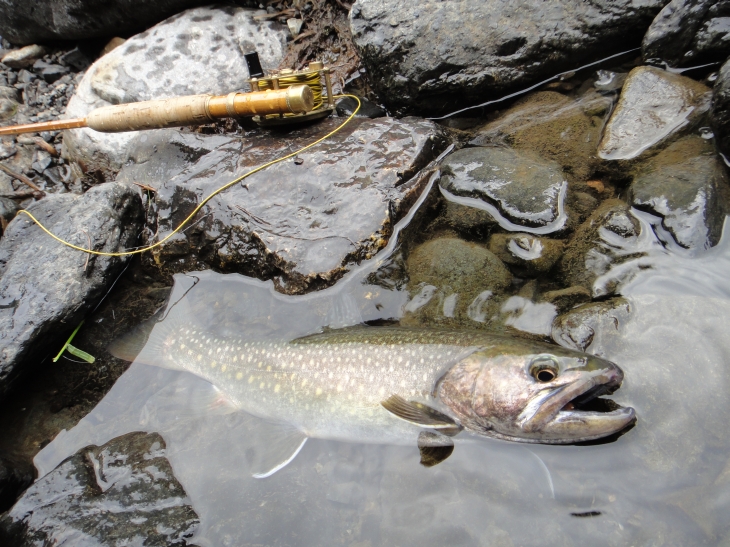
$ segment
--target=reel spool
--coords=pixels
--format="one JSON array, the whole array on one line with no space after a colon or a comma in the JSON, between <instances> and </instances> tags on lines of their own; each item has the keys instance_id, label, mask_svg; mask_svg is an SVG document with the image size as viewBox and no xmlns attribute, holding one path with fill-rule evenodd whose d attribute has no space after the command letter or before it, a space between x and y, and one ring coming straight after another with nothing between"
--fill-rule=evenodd
<instances>
[{"instance_id":1,"label":"reel spool","mask_svg":"<svg viewBox=\"0 0 730 547\"><path fill-rule=\"evenodd\" d=\"M277 90L304 84L310 87L314 96L314 106L312 110L302 113L285 113L254 116L253 121L261 126L279 126L316 120L327 117L335 110L334 97L331 82L331 70L320 61L314 61L309 64L306 69L297 71L289 69L284 69L265 76L259 65L257 67L250 62L247 55L246 59L249 64L249 72L252 77L249 81L252 91Z\"/></svg>"}]
</instances>

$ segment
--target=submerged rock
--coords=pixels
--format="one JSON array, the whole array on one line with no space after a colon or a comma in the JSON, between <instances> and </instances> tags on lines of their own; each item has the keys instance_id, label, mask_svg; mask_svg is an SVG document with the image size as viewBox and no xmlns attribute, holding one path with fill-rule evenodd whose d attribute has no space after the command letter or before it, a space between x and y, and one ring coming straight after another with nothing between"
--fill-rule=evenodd
<instances>
[{"instance_id":1,"label":"submerged rock","mask_svg":"<svg viewBox=\"0 0 730 547\"><path fill-rule=\"evenodd\" d=\"M497 256L517 274L523 276L536 276L548 272L561 256L564 246L563 241L537 237L531 234L519 233L500 233L492 235L489 241L489 250Z\"/></svg>"},{"instance_id":2,"label":"submerged rock","mask_svg":"<svg viewBox=\"0 0 730 547\"><path fill-rule=\"evenodd\" d=\"M686 248L704 249L715 245L719 240L724 222L726 205L723 200L730 189L724 167L710 143L698 137L689 137L674 144L656 156L633 181L630 188L630 201L638 209L645 210L662 218L662 224L678 244Z\"/></svg>"},{"instance_id":3,"label":"submerged rock","mask_svg":"<svg viewBox=\"0 0 730 547\"><path fill-rule=\"evenodd\" d=\"M34 471L31 465L18 465L11 462L4 458L0 458L0 513L7 511L16 501L22 492L32 484L34 479Z\"/></svg>"},{"instance_id":4,"label":"submerged rock","mask_svg":"<svg viewBox=\"0 0 730 547\"><path fill-rule=\"evenodd\" d=\"M14 380L28 370L21 367L59 350L64 340L105 293L120 272L128 258L87 255L64 246L50 238L27 215L20 215L9 224L0 242L0 399L6 394ZM108 183L93 188L83 195L61 194L49 195L26 208L53 233L78 246L105 252L118 252L135 245L141 228L143 213L139 196L134 187L115 183Z\"/></svg>"},{"instance_id":5,"label":"submerged rock","mask_svg":"<svg viewBox=\"0 0 730 547\"><path fill-rule=\"evenodd\" d=\"M664 5L664 0L581 1L545 2L538 0L523 0L508 2L489 0L480 2L427 0L416 3L405 3L394 0L357 0L351 9L350 18L353 39L377 92L389 108L395 111L444 113L502 95L508 91L526 87L545 78L638 44L649 23Z\"/></svg>"},{"instance_id":6,"label":"submerged rock","mask_svg":"<svg viewBox=\"0 0 730 547\"><path fill-rule=\"evenodd\" d=\"M689 78L652 67L640 66L630 72L622 91L619 102L606 127L597 153L600 157L607 160L628 160L636 157L646 150L658 144L699 119L709 109L709 88Z\"/></svg>"},{"instance_id":7,"label":"submerged rock","mask_svg":"<svg viewBox=\"0 0 730 547\"><path fill-rule=\"evenodd\" d=\"M521 230L537 233L549 233L559 230L564 226L566 218L562 210L562 201L566 184L559 165L527 152L518 152L508 148L494 147L476 147L458 150L444 159L440 183L442 192L448 201L447 220L456 227L466 231L474 227L469 221L501 226L510 230ZM462 217L463 208L478 208L482 214L476 218Z\"/></svg>"},{"instance_id":8,"label":"submerged rock","mask_svg":"<svg viewBox=\"0 0 730 547\"><path fill-rule=\"evenodd\" d=\"M0 5L0 35L11 42L17 44L61 40L81 40L96 37L105 37L142 29L182 10L205 3L200 0L159 0L141 3L134 0L106 0L102 2L94 0L46 0L42 2L25 2L21 0L4 0Z\"/></svg>"},{"instance_id":9,"label":"submerged rock","mask_svg":"<svg viewBox=\"0 0 730 547\"><path fill-rule=\"evenodd\" d=\"M577 101L553 91L545 91L529 95L504 112L500 117L478 129L470 144L481 146L507 145L516 149L531 151L559 164L565 172L581 182L593 175L600 162L595 153L606 115L610 110L613 100L591 92Z\"/></svg>"},{"instance_id":10,"label":"submerged rock","mask_svg":"<svg viewBox=\"0 0 730 547\"><path fill-rule=\"evenodd\" d=\"M725 156L726 164L730 155L730 61L727 61L721 68L713 89L713 95L711 105L710 121L713 129L717 145L720 150Z\"/></svg>"},{"instance_id":11,"label":"submerged rock","mask_svg":"<svg viewBox=\"0 0 730 547\"><path fill-rule=\"evenodd\" d=\"M223 94L246 88L248 75L243 54L257 50L263 66L270 69L277 66L283 55L286 38L285 27L269 22L258 22L253 17L256 11L234 7L201 7L176 15L133 37L94 63L87 71L70 101L66 113L67 118L84 117L93 109L108 105L194 94ZM101 133L88 129L67 130L64 135L64 155L83 164L88 171L100 171L106 175L119 170L128 157L129 145L136 136L136 132L114 133Z\"/></svg>"},{"instance_id":12,"label":"submerged rock","mask_svg":"<svg viewBox=\"0 0 730 547\"><path fill-rule=\"evenodd\" d=\"M590 303L573 309L559 316L554 320L552 330L552 338L560 345L581 351L585 351L594 341L600 344L596 338L610 337L622 328L629 316L631 309L628 301L620 296L605 301Z\"/></svg>"},{"instance_id":13,"label":"submerged rock","mask_svg":"<svg viewBox=\"0 0 730 547\"><path fill-rule=\"evenodd\" d=\"M134 432L118 437L101 446L88 446L65 460L55 469L31 486L0 522L0 537L5 545L14 545L18 547L45 545L106 546L137 545L149 547L185 546L200 523L182 486L175 477L166 455L166 445L161 436L155 433Z\"/></svg>"},{"instance_id":14,"label":"submerged rock","mask_svg":"<svg viewBox=\"0 0 730 547\"><path fill-rule=\"evenodd\" d=\"M511 284L512 276L502 262L490 251L479 245L454 238L439 238L425 243L416 248L406 260L409 280L408 287L411 298L405 308L405 314L401 321L402 325L432 326L451 323L476 325L489 321L498 310L499 298Z\"/></svg>"},{"instance_id":15,"label":"submerged rock","mask_svg":"<svg viewBox=\"0 0 730 547\"><path fill-rule=\"evenodd\" d=\"M568 286L581 286L592 291L594 280L608 271L612 264L620 263L637 256L635 246L640 230L640 225L637 219L631 214L629 205L618 199L611 199L604 202L577 230L568 244L558 264L558 277Z\"/></svg>"},{"instance_id":16,"label":"submerged rock","mask_svg":"<svg viewBox=\"0 0 730 547\"><path fill-rule=\"evenodd\" d=\"M649 28L642 42L642 53L645 61L661 61L673 67L687 66L723 60L730 55L730 0L671 0L656 17Z\"/></svg>"},{"instance_id":17,"label":"submerged rock","mask_svg":"<svg viewBox=\"0 0 730 547\"><path fill-rule=\"evenodd\" d=\"M167 273L213 268L226 272L236 272L264 279L274 278L281 292L300 293L330 285L357 262L378 252L389 239L394 224L407 212L424 187L430 173L413 176L443 149L447 141L437 125L423 120L382 118L376 119L356 118L331 138L309 150L255 174L213 198L182 233L178 233L154 253L154 266ZM146 234L147 241L157 241L175 229L205 196L252 169L298 149L337 127L342 121L333 119L287 133L254 132L246 139L171 131L140 135L130 164L119 173L118 181L146 183L156 189L157 233Z\"/></svg>"}]
</instances>

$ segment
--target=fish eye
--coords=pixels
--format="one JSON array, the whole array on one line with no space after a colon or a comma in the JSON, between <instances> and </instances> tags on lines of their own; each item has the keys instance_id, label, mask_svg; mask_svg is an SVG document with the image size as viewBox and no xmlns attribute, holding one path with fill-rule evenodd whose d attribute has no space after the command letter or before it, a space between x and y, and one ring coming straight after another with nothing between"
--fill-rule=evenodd
<instances>
[{"instance_id":1,"label":"fish eye","mask_svg":"<svg viewBox=\"0 0 730 547\"><path fill-rule=\"evenodd\" d=\"M544 383L550 382L558 376L559 366L555 358L548 355L542 355L535 358L530 365L530 375L539 382Z\"/></svg>"}]
</instances>

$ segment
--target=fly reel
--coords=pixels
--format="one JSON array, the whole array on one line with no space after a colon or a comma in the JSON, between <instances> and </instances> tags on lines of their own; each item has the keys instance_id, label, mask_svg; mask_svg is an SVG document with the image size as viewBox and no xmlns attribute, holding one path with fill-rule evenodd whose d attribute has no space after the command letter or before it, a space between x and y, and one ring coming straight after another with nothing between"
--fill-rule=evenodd
<instances>
[{"instance_id":1,"label":"fly reel","mask_svg":"<svg viewBox=\"0 0 730 547\"><path fill-rule=\"evenodd\" d=\"M251 77L249 83L252 91L282 90L293 86L307 85L312 91L314 98L313 109L302 113L284 113L253 116L253 121L261 126L280 126L317 120L327 117L335 110L334 97L331 81L331 70L320 61L314 61L309 63L306 69L300 70L284 69L265 75L256 53L245 55Z\"/></svg>"}]
</instances>

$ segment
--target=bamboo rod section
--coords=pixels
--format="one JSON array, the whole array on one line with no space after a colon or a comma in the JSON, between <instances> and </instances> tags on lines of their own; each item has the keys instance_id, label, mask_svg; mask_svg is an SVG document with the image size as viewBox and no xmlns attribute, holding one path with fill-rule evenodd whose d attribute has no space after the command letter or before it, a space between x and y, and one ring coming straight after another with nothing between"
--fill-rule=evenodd
<instances>
[{"instance_id":1,"label":"bamboo rod section","mask_svg":"<svg viewBox=\"0 0 730 547\"><path fill-rule=\"evenodd\" d=\"M100 108L90 112L86 118L45 122L0 128L0 136L86 127L102 132L119 132L206 124L218 119L228 117L308 112L313 109L314 99L311 88L305 84L278 90L271 90L242 93L235 92L224 96L199 95L115 105Z\"/></svg>"}]
</instances>

